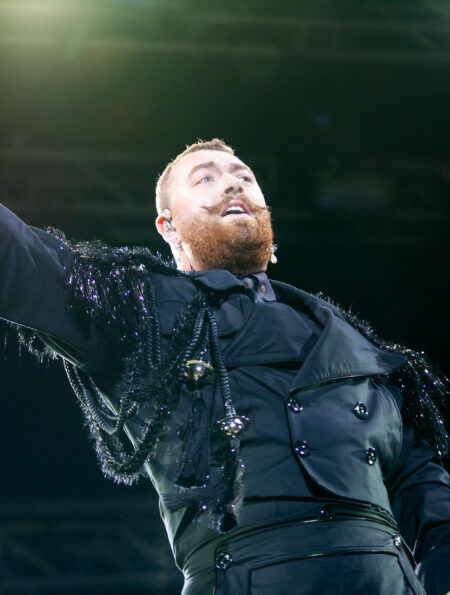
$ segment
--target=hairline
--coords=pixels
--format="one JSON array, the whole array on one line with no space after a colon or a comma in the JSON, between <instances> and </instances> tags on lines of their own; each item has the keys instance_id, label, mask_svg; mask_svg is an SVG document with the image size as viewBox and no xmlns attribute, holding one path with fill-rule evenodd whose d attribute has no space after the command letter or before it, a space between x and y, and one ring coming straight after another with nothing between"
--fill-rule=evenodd
<instances>
[{"instance_id":1,"label":"hairline","mask_svg":"<svg viewBox=\"0 0 450 595\"><path fill-rule=\"evenodd\" d=\"M192 150L191 151L187 150L176 156L174 160L167 165L161 177L165 177L164 184L160 186L160 192L162 187L164 187L164 193L167 197L169 205L159 209L158 200L156 204L157 211L159 215L167 208L170 208L169 195L169 190L173 169L183 161L187 157L193 154L202 152L203 151L211 151L227 153L234 157L243 163L236 155L234 149L224 143L224 148L219 148L204 147ZM160 183L158 179L158 184Z\"/></svg>"}]
</instances>

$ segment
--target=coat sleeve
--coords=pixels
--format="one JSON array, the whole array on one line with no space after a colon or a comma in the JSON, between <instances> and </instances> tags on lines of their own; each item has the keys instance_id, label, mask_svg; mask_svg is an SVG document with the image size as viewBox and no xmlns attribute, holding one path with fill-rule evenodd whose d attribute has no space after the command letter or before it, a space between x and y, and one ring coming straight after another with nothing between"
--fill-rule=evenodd
<instances>
[{"instance_id":1,"label":"coat sleeve","mask_svg":"<svg viewBox=\"0 0 450 595\"><path fill-rule=\"evenodd\" d=\"M402 450L395 466L386 482L389 491L392 508L402 536L412 551L418 564L416 572L428 595L445 595L450 589L450 480L449 475L442 465L440 458L427 441L417 439L412 428L405 427Z\"/></svg>"},{"instance_id":2,"label":"coat sleeve","mask_svg":"<svg viewBox=\"0 0 450 595\"><path fill-rule=\"evenodd\" d=\"M0 204L0 317L8 321L37 331L40 338L50 349L91 373L103 357L100 353L102 347L101 333L92 322L71 307L70 293L68 283L68 272L74 260L74 254L68 246L57 238L39 229L28 226L23 221L4 206Z\"/></svg>"}]
</instances>

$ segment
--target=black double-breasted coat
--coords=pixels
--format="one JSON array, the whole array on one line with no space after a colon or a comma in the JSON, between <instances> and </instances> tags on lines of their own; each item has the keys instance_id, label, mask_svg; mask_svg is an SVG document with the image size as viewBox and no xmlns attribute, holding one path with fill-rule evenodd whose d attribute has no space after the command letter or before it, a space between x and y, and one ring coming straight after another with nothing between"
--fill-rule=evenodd
<instances>
[{"instance_id":1,"label":"black double-breasted coat","mask_svg":"<svg viewBox=\"0 0 450 595\"><path fill-rule=\"evenodd\" d=\"M415 437L414 430L403 422L401 411L405 398L398 386L390 382L390 375L405 365L406 357L377 348L346 322L330 303L287 285L272 281L277 304L283 304L314 324L316 336L302 361L277 379L277 365L292 361L293 340L286 340L286 354L279 342L276 355L261 347L252 315L246 316L238 279L225 270L180 277L151 272L164 337L169 337L177 314L200 291L216 292L223 297L217 301L216 317L237 410L254 419L253 428L242 444L245 473L245 501L263 504L260 515L243 515L242 527L258 531L267 524L296 522L295 501L304 513L306 505L331 501L358 502L381 509L396 519L400 531L389 534L397 548L400 534L405 548L410 547L418 563L417 573L431 594L442 595L450 588L450 490L449 477L429 443ZM101 327L72 308L72 296L66 280L73 258L70 248L45 232L27 226L3 206L0 211L0 269L3 273L0 288L0 317L36 331L48 347L89 374L114 409L114 390L124 350L105 342ZM174 472L180 457L180 433L189 410L192 395L184 389L156 458L145 465L158 493L167 495L174 491ZM172 513L161 503L161 512L178 566L183 569L193 553L217 538L203 516L189 523L189 513L185 508ZM269 377L267 398L259 405L255 390L258 380ZM217 385L204 389L212 404L213 419L220 402ZM140 417L128 425L130 438L139 433ZM270 304L266 305L266 332L277 334L270 322ZM279 394L271 405L270 386L271 372ZM280 459L269 465L273 452L281 452ZM207 592L194 586L185 593ZM294 593L309 593L306 584ZM282 593L268 588L267 593Z\"/></svg>"}]
</instances>

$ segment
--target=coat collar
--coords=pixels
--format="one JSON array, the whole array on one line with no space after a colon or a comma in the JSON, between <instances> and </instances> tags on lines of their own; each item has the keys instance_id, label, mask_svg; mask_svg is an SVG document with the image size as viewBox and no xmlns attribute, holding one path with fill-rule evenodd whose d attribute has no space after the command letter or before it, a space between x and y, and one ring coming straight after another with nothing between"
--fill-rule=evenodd
<instances>
[{"instance_id":1,"label":"coat collar","mask_svg":"<svg viewBox=\"0 0 450 595\"><path fill-rule=\"evenodd\" d=\"M295 389L304 388L308 386L343 378L384 374L389 374L401 368L408 360L405 356L385 351L375 346L354 328L340 317L336 308L324 300L288 285L277 281L272 281L272 285L279 301L306 312L323 327L323 331L301 368L295 380Z\"/></svg>"}]
</instances>

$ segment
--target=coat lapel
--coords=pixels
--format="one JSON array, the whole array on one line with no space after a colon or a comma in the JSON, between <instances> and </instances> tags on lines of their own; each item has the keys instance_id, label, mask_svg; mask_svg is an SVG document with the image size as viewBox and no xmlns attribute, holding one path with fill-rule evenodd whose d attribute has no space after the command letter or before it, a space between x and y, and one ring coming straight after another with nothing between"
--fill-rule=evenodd
<instances>
[{"instance_id":1,"label":"coat lapel","mask_svg":"<svg viewBox=\"0 0 450 595\"><path fill-rule=\"evenodd\" d=\"M275 281L271 282L279 301L306 312L323 326L323 332L303 364L294 382L294 391L315 384L344 378L392 373L402 367L408 361L405 356L385 351L375 346L350 325L338 316L336 308L324 300L288 285Z\"/></svg>"}]
</instances>

